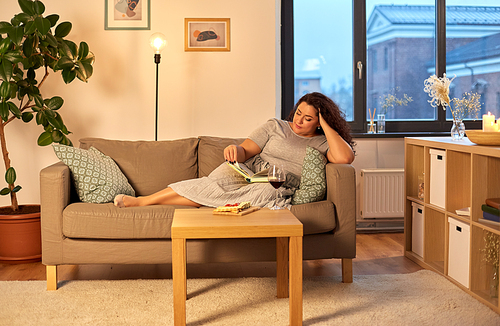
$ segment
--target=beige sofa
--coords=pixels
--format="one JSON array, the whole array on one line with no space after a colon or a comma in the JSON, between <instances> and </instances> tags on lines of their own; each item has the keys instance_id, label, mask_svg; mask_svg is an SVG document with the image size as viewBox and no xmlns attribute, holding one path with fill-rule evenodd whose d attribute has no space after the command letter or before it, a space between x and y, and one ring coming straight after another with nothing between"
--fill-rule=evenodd
<instances>
[{"instance_id":1,"label":"beige sofa","mask_svg":"<svg viewBox=\"0 0 500 326\"><path fill-rule=\"evenodd\" d=\"M155 206L119 209L111 203L95 204L80 202L74 188L69 168L61 161L43 169L40 174L41 192L42 259L47 268L47 289L57 290L57 266L69 264L159 264L172 263L170 229L174 210L188 207ZM223 148L230 144L239 144L243 139L200 137L166 141L122 141L91 138L80 139L80 147L88 149L92 146L114 159L135 190L137 195L147 195L157 191L176 181L205 176L223 162ZM292 206L291 211L303 224L303 259L308 260L337 258L342 259L342 282L352 282L352 260L356 254L355 187L355 169L350 165L329 163L326 168L327 180L327 194L324 201ZM220 239L187 241L188 263L268 261L276 260L275 239Z\"/></svg>"}]
</instances>

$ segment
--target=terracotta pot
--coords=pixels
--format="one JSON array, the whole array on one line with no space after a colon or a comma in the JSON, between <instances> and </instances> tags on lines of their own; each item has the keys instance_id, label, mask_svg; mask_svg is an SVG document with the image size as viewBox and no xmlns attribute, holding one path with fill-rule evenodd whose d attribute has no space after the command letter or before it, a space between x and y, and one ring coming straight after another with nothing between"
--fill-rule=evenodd
<instances>
[{"instance_id":1,"label":"terracotta pot","mask_svg":"<svg viewBox=\"0 0 500 326\"><path fill-rule=\"evenodd\" d=\"M17 264L35 262L41 260L41 237L40 212L35 213L14 215L0 215L0 263ZM38 205L24 205L27 206L40 206Z\"/></svg>"}]
</instances>

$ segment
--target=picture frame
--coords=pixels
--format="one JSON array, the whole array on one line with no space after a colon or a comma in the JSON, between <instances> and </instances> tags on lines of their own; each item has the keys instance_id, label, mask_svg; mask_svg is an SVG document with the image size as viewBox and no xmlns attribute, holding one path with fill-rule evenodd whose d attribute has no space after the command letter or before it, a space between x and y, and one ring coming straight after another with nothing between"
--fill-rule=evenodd
<instances>
[{"instance_id":1,"label":"picture frame","mask_svg":"<svg viewBox=\"0 0 500 326\"><path fill-rule=\"evenodd\" d=\"M151 18L150 11L151 0L105 0L105 30L150 30L150 22Z\"/></svg>"},{"instance_id":2,"label":"picture frame","mask_svg":"<svg viewBox=\"0 0 500 326\"><path fill-rule=\"evenodd\" d=\"M230 51L230 18L185 18L185 51Z\"/></svg>"}]
</instances>

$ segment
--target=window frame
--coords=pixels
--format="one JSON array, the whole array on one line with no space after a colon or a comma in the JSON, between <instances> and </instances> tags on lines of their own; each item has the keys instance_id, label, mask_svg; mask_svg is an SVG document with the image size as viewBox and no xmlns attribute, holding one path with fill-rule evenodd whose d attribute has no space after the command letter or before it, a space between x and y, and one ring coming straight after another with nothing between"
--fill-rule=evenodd
<instances>
[{"instance_id":1,"label":"window frame","mask_svg":"<svg viewBox=\"0 0 500 326\"><path fill-rule=\"evenodd\" d=\"M353 0L353 7L353 111L353 121L349 122L353 134L360 137L367 136L367 120L366 107L367 91L366 68L367 57L366 38L366 0ZM294 79L293 0L281 0L281 71L282 85L281 114L283 119L287 118L294 105ZM388 138L422 134L428 136L449 134L453 122L446 120L446 112L440 105L437 109L437 120L423 120L386 121L386 134L369 134L369 137L379 137ZM435 68L438 76L442 76L446 71L446 0L435 0L436 33L435 38ZM466 120L467 129L481 129L481 120ZM359 79L357 67L358 63L362 63L362 78Z\"/></svg>"}]
</instances>

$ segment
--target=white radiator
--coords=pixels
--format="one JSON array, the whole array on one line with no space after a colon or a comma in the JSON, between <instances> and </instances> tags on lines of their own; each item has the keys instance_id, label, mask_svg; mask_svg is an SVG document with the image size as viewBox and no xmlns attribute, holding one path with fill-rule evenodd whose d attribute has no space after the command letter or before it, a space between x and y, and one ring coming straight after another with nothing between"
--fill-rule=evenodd
<instances>
[{"instance_id":1,"label":"white radiator","mask_svg":"<svg viewBox=\"0 0 500 326\"><path fill-rule=\"evenodd\" d=\"M361 169L361 195L360 202L361 218L399 218L404 216L404 169Z\"/></svg>"}]
</instances>

